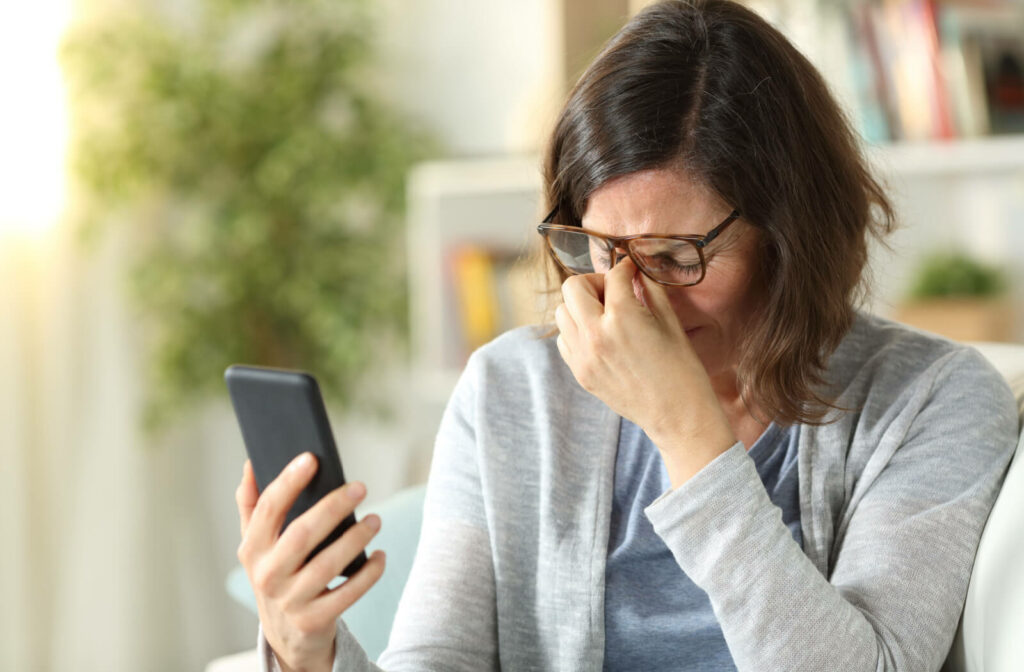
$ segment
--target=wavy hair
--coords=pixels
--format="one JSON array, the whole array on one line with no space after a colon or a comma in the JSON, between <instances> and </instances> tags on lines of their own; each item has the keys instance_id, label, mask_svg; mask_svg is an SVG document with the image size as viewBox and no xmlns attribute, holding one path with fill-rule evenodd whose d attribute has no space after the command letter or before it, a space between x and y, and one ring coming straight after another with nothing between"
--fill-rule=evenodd
<instances>
[{"instance_id":1,"label":"wavy hair","mask_svg":"<svg viewBox=\"0 0 1024 672\"><path fill-rule=\"evenodd\" d=\"M678 168L719 195L762 233L755 281L762 291L760 311L751 317L738 359L739 390L749 407L759 408L781 424L821 424L835 404L823 386L827 360L853 324L857 302L866 295L865 269L869 234L881 239L895 227L894 211L880 183L873 177L856 136L817 70L776 29L744 6L725 0L669 0L645 8L613 37L571 90L549 141L543 168L547 209L559 208L559 223L580 225L590 195L611 179L645 169ZM564 273L548 258L548 271L564 281Z\"/></svg>"}]
</instances>

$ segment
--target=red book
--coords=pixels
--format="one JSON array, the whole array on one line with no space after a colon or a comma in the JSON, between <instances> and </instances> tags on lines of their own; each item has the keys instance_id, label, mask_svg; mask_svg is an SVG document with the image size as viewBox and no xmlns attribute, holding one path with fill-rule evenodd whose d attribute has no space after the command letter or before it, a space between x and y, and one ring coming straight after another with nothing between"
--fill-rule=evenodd
<instances>
[{"instance_id":1,"label":"red book","mask_svg":"<svg viewBox=\"0 0 1024 672\"><path fill-rule=\"evenodd\" d=\"M939 14L938 0L919 0L918 5L920 25L928 51L928 60L931 70L930 75L933 80L933 118L936 124L934 129L936 137L944 140L954 138L956 134L953 121L952 106L941 57L938 20Z\"/></svg>"}]
</instances>

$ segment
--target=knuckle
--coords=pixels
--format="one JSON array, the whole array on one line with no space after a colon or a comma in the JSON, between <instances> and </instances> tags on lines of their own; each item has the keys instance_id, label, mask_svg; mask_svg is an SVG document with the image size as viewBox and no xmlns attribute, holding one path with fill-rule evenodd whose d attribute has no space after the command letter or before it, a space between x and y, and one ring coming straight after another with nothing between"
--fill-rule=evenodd
<instances>
[{"instance_id":1,"label":"knuckle","mask_svg":"<svg viewBox=\"0 0 1024 672\"><path fill-rule=\"evenodd\" d=\"M293 626L300 636L307 638L312 637L320 628L319 623L312 617L305 614L294 616L293 622Z\"/></svg>"},{"instance_id":2,"label":"knuckle","mask_svg":"<svg viewBox=\"0 0 1024 672\"><path fill-rule=\"evenodd\" d=\"M577 380L582 387L589 392L593 392L593 375L592 366L588 363L584 363L579 365L576 375Z\"/></svg>"},{"instance_id":3,"label":"knuckle","mask_svg":"<svg viewBox=\"0 0 1024 672\"><path fill-rule=\"evenodd\" d=\"M347 504L346 500L349 499L343 489L339 488L332 496L326 499L324 507L327 514L335 521L340 520L345 517L351 512L352 508Z\"/></svg>"},{"instance_id":4,"label":"knuckle","mask_svg":"<svg viewBox=\"0 0 1024 672\"><path fill-rule=\"evenodd\" d=\"M251 576L251 580L254 590L265 595L270 594L273 584L273 572L264 564L256 566L253 570Z\"/></svg>"},{"instance_id":5,"label":"knuckle","mask_svg":"<svg viewBox=\"0 0 1024 672\"><path fill-rule=\"evenodd\" d=\"M308 564L313 575L324 580L325 584L332 577L340 572L344 565L340 561L341 550L335 548L327 548L320 552L311 559Z\"/></svg>"},{"instance_id":6,"label":"knuckle","mask_svg":"<svg viewBox=\"0 0 1024 672\"><path fill-rule=\"evenodd\" d=\"M612 314L607 321L607 328L609 332L608 337L602 339L602 346L607 348L609 340L616 340L620 341L624 340L627 335L627 330L624 320L618 318L619 314Z\"/></svg>"},{"instance_id":7,"label":"knuckle","mask_svg":"<svg viewBox=\"0 0 1024 672\"><path fill-rule=\"evenodd\" d=\"M251 557L251 553L250 546L244 538L238 546L236 550L236 557L243 566L247 565Z\"/></svg>"},{"instance_id":8,"label":"knuckle","mask_svg":"<svg viewBox=\"0 0 1024 672\"><path fill-rule=\"evenodd\" d=\"M370 522L368 518L364 518L359 525L363 531L363 536L365 537L367 544L379 531L380 527L379 523L375 523L376 527L372 524Z\"/></svg>"},{"instance_id":9,"label":"knuckle","mask_svg":"<svg viewBox=\"0 0 1024 672\"><path fill-rule=\"evenodd\" d=\"M334 568L337 563L332 559L336 554L331 546L322 550L308 560L303 571L309 571L314 577L326 577L331 575L335 571Z\"/></svg>"},{"instance_id":10,"label":"knuckle","mask_svg":"<svg viewBox=\"0 0 1024 672\"><path fill-rule=\"evenodd\" d=\"M279 607L282 612L286 614L301 614L301 610L304 605L298 596L293 593L286 594L278 602Z\"/></svg>"},{"instance_id":11,"label":"knuckle","mask_svg":"<svg viewBox=\"0 0 1024 672\"><path fill-rule=\"evenodd\" d=\"M309 541L312 535L309 523L301 517L291 522L285 533L286 538L285 542L290 549L303 549Z\"/></svg>"},{"instance_id":12,"label":"knuckle","mask_svg":"<svg viewBox=\"0 0 1024 672\"><path fill-rule=\"evenodd\" d=\"M330 599L334 612L341 614L348 610L365 592L364 590L358 590L356 584L352 583L346 583L335 588L330 597Z\"/></svg>"},{"instance_id":13,"label":"knuckle","mask_svg":"<svg viewBox=\"0 0 1024 672\"><path fill-rule=\"evenodd\" d=\"M371 580L371 585L374 583L381 577L385 570L385 559L381 556L375 559L378 561L366 563L365 567Z\"/></svg>"},{"instance_id":14,"label":"knuckle","mask_svg":"<svg viewBox=\"0 0 1024 672\"><path fill-rule=\"evenodd\" d=\"M253 517L265 518L274 516L277 512L277 508L274 495L276 491L272 491L268 488L264 495L258 499L253 511Z\"/></svg>"},{"instance_id":15,"label":"knuckle","mask_svg":"<svg viewBox=\"0 0 1024 672\"><path fill-rule=\"evenodd\" d=\"M359 547L352 549L357 552L365 548L366 544L371 540L374 535L373 531L364 519L347 530L343 537L349 537L349 545L354 545Z\"/></svg>"}]
</instances>

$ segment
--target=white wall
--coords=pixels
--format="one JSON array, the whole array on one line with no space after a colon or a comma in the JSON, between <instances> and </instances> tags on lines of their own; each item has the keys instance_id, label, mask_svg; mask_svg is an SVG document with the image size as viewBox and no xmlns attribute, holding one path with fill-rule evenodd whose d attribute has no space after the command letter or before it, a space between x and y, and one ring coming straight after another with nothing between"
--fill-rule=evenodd
<instances>
[{"instance_id":1,"label":"white wall","mask_svg":"<svg viewBox=\"0 0 1024 672\"><path fill-rule=\"evenodd\" d=\"M377 6L380 14L381 88L404 108L435 129L451 155L490 155L536 151L548 131L561 98L561 32L560 3L555 0L383 0Z\"/></svg>"}]
</instances>

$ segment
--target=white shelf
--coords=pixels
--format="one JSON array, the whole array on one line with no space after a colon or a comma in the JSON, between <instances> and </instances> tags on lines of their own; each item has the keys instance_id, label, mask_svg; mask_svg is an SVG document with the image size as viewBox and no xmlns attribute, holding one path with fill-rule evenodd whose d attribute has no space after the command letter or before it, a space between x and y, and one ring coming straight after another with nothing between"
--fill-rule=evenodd
<instances>
[{"instance_id":1,"label":"white shelf","mask_svg":"<svg viewBox=\"0 0 1024 672\"><path fill-rule=\"evenodd\" d=\"M408 182L408 228L412 341L419 376L424 386L445 396L453 383L466 347L461 341L450 290L446 285L452 251L468 244L513 255L525 252L536 237L535 229L540 220L541 162L537 156L514 156L503 158L456 160L424 163L413 169Z\"/></svg>"},{"instance_id":2,"label":"white shelf","mask_svg":"<svg viewBox=\"0 0 1024 672\"><path fill-rule=\"evenodd\" d=\"M499 249L521 249L532 241L541 206L541 159L535 156L516 156L507 158L456 160L422 164L412 173L409 183L409 246L412 322L416 387L421 398L440 407L447 398L461 368L453 364L450 297L446 298L445 273L447 251L465 242ZM883 307L900 295L918 256L933 247L957 239L971 252L998 262L998 254L1024 254L1022 235L1016 234L1024 186L1024 135L923 143L905 143L869 147L867 153L878 174L892 182L890 191L903 225L894 239L898 253L890 262L880 263L876 279L876 298Z\"/></svg>"},{"instance_id":3,"label":"white shelf","mask_svg":"<svg viewBox=\"0 0 1024 672\"><path fill-rule=\"evenodd\" d=\"M409 191L412 198L425 196L432 197L436 194L468 194L493 193L496 189L504 191L515 191L538 190L540 186L541 158L536 156L511 156L457 160L433 161L420 164L411 172L409 179Z\"/></svg>"},{"instance_id":4,"label":"white shelf","mask_svg":"<svg viewBox=\"0 0 1024 672\"><path fill-rule=\"evenodd\" d=\"M868 155L878 169L887 173L907 177L957 176L1024 171L1024 135L1005 135L980 138L951 140L943 142L899 143L888 145L871 146L868 150Z\"/></svg>"}]
</instances>

